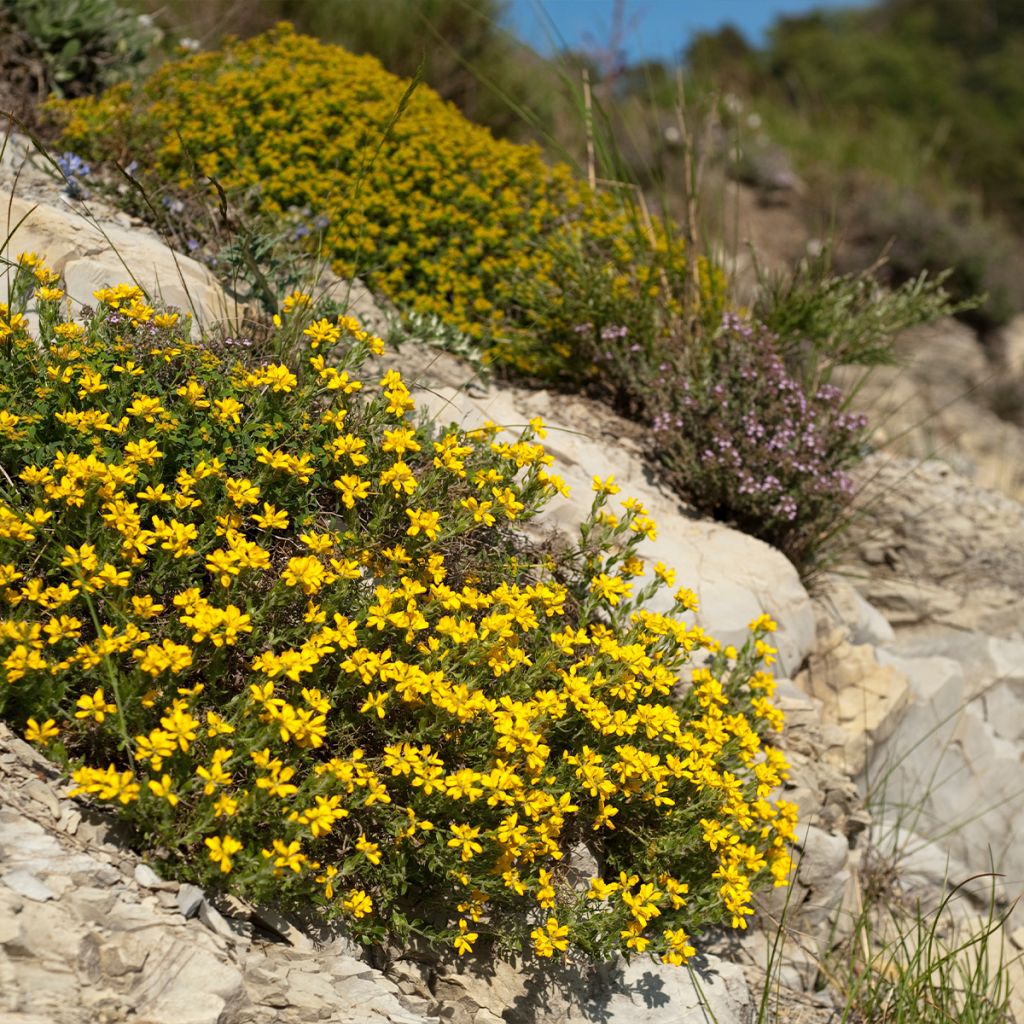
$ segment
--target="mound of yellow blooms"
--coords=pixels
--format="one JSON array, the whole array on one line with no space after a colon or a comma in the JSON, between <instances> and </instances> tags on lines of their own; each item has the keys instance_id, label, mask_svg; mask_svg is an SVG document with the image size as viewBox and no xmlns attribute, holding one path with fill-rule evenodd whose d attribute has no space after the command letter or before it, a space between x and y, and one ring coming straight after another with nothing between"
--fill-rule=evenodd
<instances>
[{"instance_id":1,"label":"mound of yellow blooms","mask_svg":"<svg viewBox=\"0 0 1024 1024\"><path fill-rule=\"evenodd\" d=\"M496 140L487 129L474 125L425 85L402 106L408 84L385 71L377 60L299 35L284 24L264 35L164 65L139 87L122 84L100 96L54 105L66 145L96 161L139 162L142 180L162 195L168 182L185 191L208 174L235 195L251 189L260 212L275 215L296 207L310 209L323 217L322 250L344 278L357 274L404 309L439 315L477 339L529 329L532 337L556 327L568 356L574 320L563 324L564 280L581 252L623 302L672 286L686 277L681 243L649 225L644 226L624 202L630 193L596 195L563 165L547 166L537 148Z\"/></svg>"},{"instance_id":2,"label":"mound of yellow blooms","mask_svg":"<svg viewBox=\"0 0 1024 1024\"><path fill-rule=\"evenodd\" d=\"M772 702L770 619L760 617L744 650L723 649L684 617L696 600L680 588L671 615L651 610L648 599L675 576L661 563L647 572L640 550L656 526L636 500L613 505L615 482L595 478L593 510L576 549L558 556L531 554L517 527L566 487L551 471L540 420L509 441L498 428L436 430L416 420L410 386L395 369L365 377L364 358L383 347L350 319L318 317L306 294L290 294L272 346L257 356L229 344L188 341L188 318L153 307L137 287L101 289L85 319L69 318L59 282L37 256L23 254L11 306L0 306L0 455L7 481L0 504L0 714L68 766L80 793L117 807L169 874L279 903L315 900L368 941L417 929L466 953L484 941L528 945L539 956L649 951L676 965L693 955L692 934L719 920L743 928L758 886L786 883L796 809L774 796L787 764L767 738L782 726ZM34 300L40 313L39 338L30 338L24 309ZM586 848L600 867L581 878L576 854Z\"/></svg>"}]
</instances>

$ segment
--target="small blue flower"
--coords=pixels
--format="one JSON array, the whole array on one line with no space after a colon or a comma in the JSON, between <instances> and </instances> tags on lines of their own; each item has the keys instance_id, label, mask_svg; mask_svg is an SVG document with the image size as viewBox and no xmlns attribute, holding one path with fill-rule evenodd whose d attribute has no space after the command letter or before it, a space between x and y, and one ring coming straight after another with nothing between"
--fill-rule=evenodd
<instances>
[{"instance_id":1,"label":"small blue flower","mask_svg":"<svg viewBox=\"0 0 1024 1024\"><path fill-rule=\"evenodd\" d=\"M65 179L65 191L70 198L79 200L87 198L88 194L79 179L86 177L92 172L90 166L76 154L70 152L66 152L56 159L56 163Z\"/></svg>"},{"instance_id":2,"label":"small blue flower","mask_svg":"<svg viewBox=\"0 0 1024 1024\"><path fill-rule=\"evenodd\" d=\"M58 157L56 161L59 168L66 178L70 179L80 177L86 177L90 175L91 169L89 165L81 158L76 154L69 152L65 152L62 156Z\"/></svg>"}]
</instances>

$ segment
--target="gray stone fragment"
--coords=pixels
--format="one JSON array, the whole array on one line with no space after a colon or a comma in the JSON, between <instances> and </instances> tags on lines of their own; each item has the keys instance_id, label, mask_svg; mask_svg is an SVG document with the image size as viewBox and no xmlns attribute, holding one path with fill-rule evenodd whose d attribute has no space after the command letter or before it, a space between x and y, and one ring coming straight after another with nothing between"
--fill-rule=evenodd
<instances>
[{"instance_id":1,"label":"gray stone fragment","mask_svg":"<svg viewBox=\"0 0 1024 1024\"><path fill-rule=\"evenodd\" d=\"M78 884L88 885L93 884L98 884L106 886L115 886L123 880L120 872L110 864L102 863L90 858L91 864L89 870L77 870L72 875L73 880Z\"/></svg>"},{"instance_id":2,"label":"gray stone fragment","mask_svg":"<svg viewBox=\"0 0 1024 1024\"><path fill-rule=\"evenodd\" d=\"M799 878L803 884L813 887L824 885L837 878L845 867L849 858L849 848L847 840L843 836L830 834L815 826L809 826L805 829L800 829L802 852L799 862Z\"/></svg>"},{"instance_id":3,"label":"gray stone fragment","mask_svg":"<svg viewBox=\"0 0 1024 1024\"><path fill-rule=\"evenodd\" d=\"M114 932L137 932L149 929L166 928L176 923L159 910L154 901L151 905L142 904L119 899L115 904L103 924Z\"/></svg>"},{"instance_id":4,"label":"gray stone fragment","mask_svg":"<svg viewBox=\"0 0 1024 1024\"><path fill-rule=\"evenodd\" d=\"M56 893L42 881L30 872L20 868L5 872L0 878L0 882L19 894L34 901L43 902L56 898Z\"/></svg>"},{"instance_id":5,"label":"gray stone fragment","mask_svg":"<svg viewBox=\"0 0 1024 1024\"><path fill-rule=\"evenodd\" d=\"M879 646L891 643L895 638L895 632L883 614L866 600L850 583L840 577L834 575L828 577L826 589L823 594L823 601L833 614L846 626L850 633L850 639L853 644L868 644Z\"/></svg>"},{"instance_id":6,"label":"gray stone fragment","mask_svg":"<svg viewBox=\"0 0 1024 1024\"><path fill-rule=\"evenodd\" d=\"M149 865L139 862L134 869L134 877L136 882L144 888L156 890L171 891L176 891L179 887L177 882L166 880L157 875Z\"/></svg>"},{"instance_id":7,"label":"gray stone fragment","mask_svg":"<svg viewBox=\"0 0 1024 1024\"><path fill-rule=\"evenodd\" d=\"M195 885L183 883L178 890L177 904L179 912L187 919L194 916L199 910L204 901L205 897L203 890Z\"/></svg>"},{"instance_id":8,"label":"gray stone fragment","mask_svg":"<svg viewBox=\"0 0 1024 1024\"><path fill-rule=\"evenodd\" d=\"M263 927L275 933L288 942L294 949L304 952L311 952L315 948L312 940L298 928L296 924L280 913L269 907L263 906L256 906L251 909L250 914L253 921Z\"/></svg>"},{"instance_id":9,"label":"gray stone fragment","mask_svg":"<svg viewBox=\"0 0 1024 1024\"><path fill-rule=\"evenodd\" d=\"M31 779L22 787L22 791L34 801L46 808L54 819L59 819L61 815L60 804L51 787L41 779Z\"/></svg>"},{"instance_id":10,"label":"gray stone fragment","mask_svg":"<svg viewBox=\"0 0 1024 1024\"><path fill-rule=\"evenodd\" d=\"M77 832L82 820L82 815L78 810L66 803L63 809L58 825L61 830L70 835L75 835Z\"/></svg>"},{"instance_id":11,"label":"gray stone fragment","mask_svg":"<svg viewBox=\"0 0 1024 1024\"><path fill-rule=\"evenodd\" d=\"M293 971L289 973L286 993L290 1004L301 1008L315 1010L332 1004L335 1000L337 992L330 980L316 973L301 971Z\"/></svg>"},{"instance_id":12,"label":"gray stone fragment","mask_svg":"<svg viewBox=\"0 0 1024 1024\"><path fill-rule=\"evenodd\" d=\"M230 920L226 918L207 901L203 900L199 907L198 918L208 929L216 935L234 944L246 944L251 940L252 926L249 922Z\"/></svg>"},{"instance_id":13,"label":"gray stone fragment","mask_svg":"<svg viewBox=\"0 0 1024 1024\"><path fill-rule=\"evenodd\" d=\"M79 919L86 923L99 923L105 920L111 909L117 900L117 894L109 889L100 889L84 886L74 888L68 895L67 899Z\"/></svg>"},{"instance_id":14,"label":"gray stone fragment","mask_svg":"<svg viewBox=\"0 0 1024 1024\"><path fill-rule=\"evenodd\" d=\"M477 1011L473 1018L473 1024L504 1024L504 1019L491 1010L485 1007L480 1007Z\"/></svg>"}]
</instances>

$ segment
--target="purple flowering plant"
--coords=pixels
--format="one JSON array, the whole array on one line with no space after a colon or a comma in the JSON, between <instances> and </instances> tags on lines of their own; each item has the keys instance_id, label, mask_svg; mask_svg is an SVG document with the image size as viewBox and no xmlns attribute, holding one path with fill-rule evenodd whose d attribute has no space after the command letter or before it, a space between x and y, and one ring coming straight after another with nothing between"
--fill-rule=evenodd
<instances>
[{"instance_id":1,"label":"purple flowering plant","mask_svg":"<svg viewBox=\"0 0 1024 1024\"><path fill-rule=\"evenodd\" d=\"M846 411L841 390L827 383L808 389L782 358L776 336L760 323L729 313L724 316L719 331L704 344L689 349L683 358L665 360L658 368L658 383L650 388L650 432L654 454L670 484L701 513L727 522L778 547L798 565L806 566L849 502L853 487L848 471L866 452L866 418Z\"/></svg>"}]
</instances>

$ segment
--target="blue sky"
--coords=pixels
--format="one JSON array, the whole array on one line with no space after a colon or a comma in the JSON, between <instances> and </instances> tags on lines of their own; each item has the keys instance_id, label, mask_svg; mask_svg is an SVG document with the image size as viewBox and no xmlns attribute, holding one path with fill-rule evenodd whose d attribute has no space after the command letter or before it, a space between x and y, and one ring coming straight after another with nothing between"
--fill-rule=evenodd
<instances>
[{"instance_id":1,"label":"blue sky","mask_svg":"<svg viewBox=\"0 0 1024 1024\"><path fill-rule=\"evenodd\" d=\"M647 58L670 59L678 55L694 31L716 29L730 22L740 28L754 44L761 43L765 31L777 15L806 12L814 8L864 6L856 0L624 0L623 24L626 56L631 61ZM508 24L513 32L540 52L549 53L552 49L551 25L570 47L607 46L611 35L614 0L511 0Z\"/></svg>"}]
</instances>

